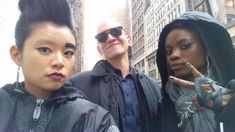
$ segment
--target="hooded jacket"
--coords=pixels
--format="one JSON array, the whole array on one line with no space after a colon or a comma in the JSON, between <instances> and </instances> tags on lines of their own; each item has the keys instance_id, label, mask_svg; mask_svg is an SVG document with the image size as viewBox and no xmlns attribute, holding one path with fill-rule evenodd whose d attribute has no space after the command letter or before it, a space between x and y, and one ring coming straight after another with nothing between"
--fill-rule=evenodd
<instances>
[{"instance_id":1,"label":"hooded jacket","mask_svg":"<svg viewBox=\"0 0 235 132\"><path fill-rule=\"evenodd\" d=\"M160 35L158 46L157 55L157 64L160 74L162 81L163 98L161 110L162 112L162 132L175 131L180 131L177 126L180 121L175 111L175 107L169 96L166 92L165 87L169 76L173 73L168 67L166 60L165 41L168 34L174 27L174 23L182 23L186 22L191 24L199 35L206 52L209 57L210 62L210 66L212 66L211 72L213 73L214 80L218 82L220 85L225 86L231 79L235 78L235 69L234 71L235 63L235 54L230 36L224 27L221 25L213 18L209 15L205 13L199 12L193 11L195 12L187 12L182 15L178 18L166 25L163 29Z\"/></svg>"},{"instance_id":2,"label":"hooded jacket","mask_svg":"<svg viewBox=\"0 0 235 132\"><path fill-rule=\"evenodd\" d=\"M0 89L0 132L24 132L28 131L39 132L80 132L84 131L89 132L101 132L105 131L110 132L114 131L114 132L118 131L118 130L112 117L108 112L97 105L90 102L86 101L78 90L72 87L67 83L61 88L53 93L53 94L50 98L46 100L38 99L27 92L24 88L24 83L16 83L12 84L9 84Z\"/></svg>"}]
</instances>

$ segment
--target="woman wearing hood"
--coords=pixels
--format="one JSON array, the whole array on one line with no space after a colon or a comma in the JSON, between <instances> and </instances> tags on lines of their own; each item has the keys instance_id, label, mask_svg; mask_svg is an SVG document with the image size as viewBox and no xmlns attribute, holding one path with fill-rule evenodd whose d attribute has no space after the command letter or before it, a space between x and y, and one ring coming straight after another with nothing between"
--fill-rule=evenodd
<instances>
[{"instance_id":1,"label":"woman wearing hood","mask_svg":"<svg viewBox=\"0 0 235 132\"><path fill-rule=\"evenodd\" d=\"M165 26L160 35L157 54L157 64L162 80L163 99L162 104L162 132L169 132L173 131L184 132L214 132L216 128L215 113L213 110L218 111L218 109L221 105L221 101L216 101L214 107L209 108L205 105L201 105L207 101L205 97L198 100L194 98L201 94L200 90L195 90L194 80L199 77L197 85L209 80L214 84L218 84L219 90L225 92L223 87L220 86L225 86L231 79L235 78L235 54L230 36L224 27L219 24L215 19L206 13L198 12L186 12L178 18ZM197 102L198 101L200 105Z\"/></svg>"}]
</instances>

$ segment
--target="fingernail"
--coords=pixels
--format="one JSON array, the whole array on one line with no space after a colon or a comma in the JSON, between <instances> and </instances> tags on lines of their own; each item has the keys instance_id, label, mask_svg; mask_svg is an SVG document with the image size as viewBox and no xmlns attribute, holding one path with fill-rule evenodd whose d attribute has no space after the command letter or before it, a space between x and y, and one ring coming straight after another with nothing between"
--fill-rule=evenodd
<instances>
[{"instance_id":1,"label":"fingernail","mask_svg":"<svg viewBox=\"0 0 235 132\"><path fill-rule=\"evenodd\" d=\"M186 62L186 66L189 68L193 67L192 66L189 62Z\"/></svg>"},{"instance_id":2,"label":"fingernail","mask_svg":"<svg viewBox=\"0 0 235 132\"><path fill-rule=\"evenodd\" d=\"M169 76L169 80L174 80L175 78L173 76Z\"/></svg>"}]
</instances>

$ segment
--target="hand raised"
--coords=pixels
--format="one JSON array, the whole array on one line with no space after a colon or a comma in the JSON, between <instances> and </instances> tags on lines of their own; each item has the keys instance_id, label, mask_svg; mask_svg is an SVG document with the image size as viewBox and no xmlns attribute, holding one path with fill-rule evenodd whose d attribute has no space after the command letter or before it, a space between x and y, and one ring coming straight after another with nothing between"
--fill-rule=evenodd
<instances>
[{"instance_id":1,"label":"hand raised","mask_svg":"<svg viewBox=\"0 0 235 132\"><path fill-rule=\"evenodd\" d=\"M169 76L169 80L172 81L172 82L177 84L186 88L190 88L194 89L194 82L186 80L171 76ZM187 67L191 72L195 78L198 77L200 77L204 75L198 71L193 65L188 62L186 64Z\"/></svg>"}]
</instances>

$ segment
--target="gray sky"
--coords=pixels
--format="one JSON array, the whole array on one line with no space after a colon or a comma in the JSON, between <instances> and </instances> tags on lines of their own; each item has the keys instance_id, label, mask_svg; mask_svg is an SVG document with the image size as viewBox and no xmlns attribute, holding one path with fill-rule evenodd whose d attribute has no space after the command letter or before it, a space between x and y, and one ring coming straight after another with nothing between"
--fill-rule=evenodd
<instances>
[{"instance_id":1,"label":"gray sky","mask_svg":"<svg viewBox=\"0 0 235 132\"><path fill-rule=\"evenodd\" d=\"M10 58L9 49L11 45L14 45L14 30L15 24L19 14L18 15L18 11L17 4L18 0L0 0L0 44L1 45L0 52L0 87L1 87L7 83L11 83L15 81L16 81L16 76L17 68L16 66Z\"/></svg>"}]
</instances>

